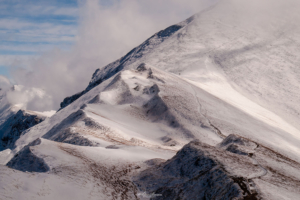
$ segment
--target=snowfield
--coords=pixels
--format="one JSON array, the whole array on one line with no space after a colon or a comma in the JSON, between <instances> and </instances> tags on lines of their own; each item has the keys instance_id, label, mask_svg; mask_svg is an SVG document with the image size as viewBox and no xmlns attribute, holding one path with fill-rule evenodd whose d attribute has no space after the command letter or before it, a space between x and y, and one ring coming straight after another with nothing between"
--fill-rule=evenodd
<instances>
[{"instance_id":1,"label":"snowfield","mask_svg":"<svg viewBox=\"0 0 300 200\"><path fill-rule=\"evenodd\" d=\"M43 113L43 121L27 128L10 142L6 149L0 152L0 199L192 199L289 199L294 200L300 198L300 147L299 103L300 71L298 67L299 29L293 26L291 19L298 20L298 14L293 10L282 10L286 15L277 22L277 15L269 19L248 21L243 12L252 12L262 1L223 0L210 8L178 24L157 33L123 57L112 63L95 71L89 84L85 90L65 99L57 113ZM7 127L1 130L11 130L15 121L9 118L17 113L4 100L2 93L0 99L0 126ZM27 111L31 115L42 116L40 112ZM7 131L4 136L13 136L11 132Z\"/></svg>"}]
</instances>

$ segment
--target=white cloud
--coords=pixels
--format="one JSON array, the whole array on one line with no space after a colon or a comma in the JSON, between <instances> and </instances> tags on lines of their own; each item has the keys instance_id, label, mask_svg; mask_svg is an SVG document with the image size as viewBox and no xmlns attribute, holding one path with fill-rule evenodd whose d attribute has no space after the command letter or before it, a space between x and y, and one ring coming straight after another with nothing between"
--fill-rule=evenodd
<instances>
[{"instance_id":1,"label":"white cloud","mask_svg":"<svg viewBox=\"0 0 300 200\"><path fill-rule=\"evenodd\" d=\"M107 63L118 58L129 51L130 49L139 44L159 30L165 29L166 27L179 22L202 10L208 3L215 0L187 0L183 1L179 0L148 0L144 1L134 0L121 0L110 7L104 7L99 5L97 0L86 0L84 5L80 11L81 21L80 34L79 32L80 39L78 44L88 50L85 54L103 57L104 61L103 63Z\"/></svg>"},{"instance_id":2,"label":"white cloud","mask_svg":"<svg viewBox=\"0 0 300 200\"><path fill-rule=\"evenodd\" d=\"M26 109L30 110L37 111L51 110L52 104L53 102L51 96L47 95L43 90L36 88L28 88L23 86L17 85L13 86L13 89L8 90L6 94L6 97L8 101L11 105L17 105L21 107L22 109Z\"/></svg>"}]
</instances>

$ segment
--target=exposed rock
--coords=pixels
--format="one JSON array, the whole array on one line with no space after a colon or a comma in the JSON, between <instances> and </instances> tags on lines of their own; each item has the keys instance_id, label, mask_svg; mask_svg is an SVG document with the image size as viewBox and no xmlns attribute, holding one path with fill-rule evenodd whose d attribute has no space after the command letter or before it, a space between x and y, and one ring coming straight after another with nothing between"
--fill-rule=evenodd
<instances>
[{"instance_id":1,"label":"exposed rock","mask_svg":"<svg viewBox=\"0 0 300 200\"><path fill-rule=\"evenodd\" d=\"M62 142L81 146L99 146L99 143L90 140L86 137L85 137L80 133L75 130L73 130L74 128L74 124L76 127L76 123L80 122L84 123L84 126L86 126L90 128L101 128L94 122L88 118L87 117L83 110L81 110L81 109L76 112L73 113L60 123L55 126L42 137L48 139L58 142Z\"/></svg>"},{"instance_id":2,"label":"exposed rock","mask_svg":"<svg viewBox=\"0 0 300 200\"><path fill-rule=\"evenodd\" d=\"M45 172L49 171L49 168L42 158L37 157L36 155L32 153L31 148L33 146L39 145L41 143L41 139L37 139L26 146L13 157L6 165L11 168L25 172Z\"/></svg>"},{"instance_id":3,"label":"exposed rock","mask_svg":"<svg viewBox=\"0 0 300 200\"><path fill-rule=\"evenodd\" d=\"M79 120L84 119L86 117L84 112L81 109L76 112L75 112L70 115L60 123L56 125L42 137L44 138L54 140L55 140L55 137L57 137L58 133L63 131L68 128Z\"/></svg>"},{"instance_id":4,"label":"exposed rock","mask_svg":"<svg viewBox=\"0 0 300 200\"><path fill-rule=\"evenodd\" d=\"M119 147L115 145L110 145L105 148L107 149L119 149Z\"/></svg>"},{"instance_id":5,"label":"exposed rock","mask_svg":"<svg viewBox=\"0 0 300 200\"><path fill-rule=\"evenodd\" d=\"M220 144L215 147L202 143L197 139L184 146L174 157L167 161L151 159L145 163L150 167L134 177L134 181L141 192L142 196L154 199L213 199L224 199L247 200L268 199L269 194L265 194L263 188L266 183L279 187L283 185L287 191L300 192L299 188L300 184L299 178L289 176L283 168L288 168L292 170L297 170L300 166L300 164L262 145L256 143L248 139L233 134L226 137ZM274 162L281 163L278 166L272 165Z\"/></svg>"},{"instance_id":6,"label":"exposed rock","mask_svg":"<svg viewBox=\"0 0 300 200\"><path fill-rule=\"evenodd\" d=\"M98 146L99 144L99 143L92 141L84 137L79 133L75 132L73 132L71 128L68 128L64 130L59 134L53 140L57 142L62 142L75 145L84 146Z\"/></svg>"},{"instance_id":7,"label":"exposed rock","mask_svg":"<svg viewBox=\"0 0 300 200\"><path fill-rule=\"evenodd\" d=\"M18 140L22 133L24 131L40 123L46 119L46 117L33 112L23 110L19 110L18 112L6 120L6 122L1 125L0 128L0 136L1 138L0 143L3 146L0 145L0 150L2 150L6 148L11 148L13 147L16 140Z\"/></svg>"},{"instance_id":8,"label":"exposed rock","mask_svg":"<svg viewBox=\"0 0 300 200\"><path fill-rule=\"evenodd\" d=\"M216 199L260 199L258 190L251 191L248 185L248 176L259 168L250 163L248 157L241 157L218 148L204 144L199 141L193 141L186 145L171 159L163 163L154 166L142 172L134 178L134 180L139 189L152 197L151 199Z\"/></svg>"},{"instance_id":9,"label":"exposed rock","mask_svg":"<svg viewBox=\"0 0 300 200\"><path fill-rule=\"evenodd\" d=\"M76 100L84 94L87 92L83 91L81 92L80 92L76 94L69 97L67 97L63 100L64 101L60 103L60 107L62 107L58 110L60 110L67 106Z\"/></svg>"},{"instance_id":10,"label":"exposed rock","mask_svg":"<svg viewBox=\"0 0 300 200\"><path fill-rule=\"evenodd\" d=\"M145 65L147 64L143 63L141 64L137 67L137 71L145 71L146 69Z\"/></svg>"}]
</instances>

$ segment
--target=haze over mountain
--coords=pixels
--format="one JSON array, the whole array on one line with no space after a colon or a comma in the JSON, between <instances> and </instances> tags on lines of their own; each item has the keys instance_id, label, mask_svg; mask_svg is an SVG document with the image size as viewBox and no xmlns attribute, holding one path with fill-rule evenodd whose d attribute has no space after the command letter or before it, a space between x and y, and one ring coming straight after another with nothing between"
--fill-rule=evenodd
<instances>
[{"instance_id":1,"label":"haze over mountain","mask_svg":"<svg viewBox=\"0 0 300 200\"><path fill-rule=\"evenodd\" d=\"M157 33L116 61L95 71L85 90L64 99L58 112L49 118L44 118L31 127L9 141L8 149L0 152L0 182L1 198L24 199L28 198L47 199L223 199L300 199L300 148L299 101L300 73L299 64L300 30L296 25L300 20L298 12L300 4L295 1L272 1L272 10L270 10L271 1L223 0L180 23L171 26ZM11 127L11 117L4 127ZM5 136L10 136L8 131Z\"/></svg>"}]
</instances>

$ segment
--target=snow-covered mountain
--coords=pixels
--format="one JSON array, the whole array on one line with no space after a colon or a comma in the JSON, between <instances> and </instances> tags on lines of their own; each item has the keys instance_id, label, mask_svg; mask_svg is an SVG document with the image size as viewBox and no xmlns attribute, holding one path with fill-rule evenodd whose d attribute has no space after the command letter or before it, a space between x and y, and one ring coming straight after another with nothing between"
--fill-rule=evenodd
<instances>
[{"instance_id":1,"label":"snow-covered mountain","mask_svg":"<svg viewBox=\"0 0 300 200\"><path fill-rule=\"evenodd\" d=\"M14 149L14 144L20 137L23 132L28 129L43 121L48 117L55 113L52 111L46 112L42 112L26 110L27 106L31 104L37 104L44 100L43 98L45 95L43 91L39 89L35 88L26 88L23 86L17 85L0 90L0 147L0 151L3 151L0 156L10 152L10 149ZM8 160L4 158L0 163L4 163Z\"/></svg>"},{"instance_id":2,"label":"snow-covered mountain","mask_svg":"<svg viewBox=\"0 0 300 200\"><path fill-rule=\"evenodd\" d=\"M15 141L19 138L22 132L43 121L46 119L46 116L32 111L23 110L19 110L19 111L8 118L0 127L1 134L0 135L0 150L3 150L9 148L13 148L14 146Z\"/></svg>"},{"instance_id":3,"label":"snow-covered mountain","mask_svg":"<svg viewBox=\"0 0 300 200\"><path fill-rule=\"evenodd\" d=\"M61 104L61 109L50 118L22 132L12 149L0 152L0 161L7 166L0 165L0 198L8 199L154 199L300 199L300 147L299 104L300 70L297 66L298 60L299 29L293 25L298 19L298 13L294 9L283 10L280 22L276 13L270 17L250 20L245 13L256 9L262 1L223 0L206 10L178 24L157 33L123 57L112 63L96 70L86 90L65 99ZM11 124L12 118L2 124Z\"/></svg>"}]
</instances>

